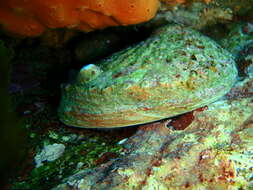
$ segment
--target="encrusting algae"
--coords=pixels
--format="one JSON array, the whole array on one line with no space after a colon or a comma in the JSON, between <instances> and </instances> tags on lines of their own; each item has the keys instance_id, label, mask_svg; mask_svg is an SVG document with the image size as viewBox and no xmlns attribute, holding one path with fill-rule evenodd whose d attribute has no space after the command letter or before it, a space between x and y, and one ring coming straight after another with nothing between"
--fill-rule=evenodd
<instances>
[{"instance_id":1,"label":"encrusting algae","mask_svg":"<svg viewBox=\"0 0 253 190\"><path fill-rule=\"evenodd\" d=\"M194 30L177 25L168 25L159 29L145 41L114 54L96 65L92 64L83 67L77 77L75 82L62 86L62 98L59 110L59 116L62 122L68 125L73 126L91 128L103 128L120 127L145 123L154 121L184 113L206 105L218 99L228 92L234 83L237 75L237 71L235 65L232 55L209 38Z\"/></svg>"}]
</instances>

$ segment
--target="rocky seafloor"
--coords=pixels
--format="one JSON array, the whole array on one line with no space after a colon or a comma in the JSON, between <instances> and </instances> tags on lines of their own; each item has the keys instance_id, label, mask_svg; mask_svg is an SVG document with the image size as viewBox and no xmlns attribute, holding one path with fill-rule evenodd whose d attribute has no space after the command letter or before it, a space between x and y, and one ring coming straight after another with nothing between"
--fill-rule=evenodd
<instances>
[{"instance_id":1,"label":"rocky seafloor","mask_svg":"<svg viewBox=\"0 0 253 190\"><path fill-rule=\"evenodd\" d=\"M252 181L253 173L252 167L253 161L252 114L253 108L252 89L253 85L252 72L252 25L248 23L236 25L228 36L230 40L224 39L219 42L224 47L228 47L238 64L239 74L236 81L230 91L216 101L205 106L177 117L145 125L139 127L135 134L128 138L120 152L120 156L94 169L87 169L79 172L65 179L62 184L54 188L54 190L77 189L162 189L181 189L222 189L252 189L253 185ZM232 35L233 33L240 34L242 39L238 41L238 35Z\"/></svg>"},{"instance_id":2,"label":"rocky seafloor","mask_svg":"<svg viewBox=\"0 0 253 190\"><path fill-rule=\"evenodd\" d=\"M226 49L234 60L238 71L238 75L230 91L224 89L224 96L220 96L192 111L156 122L147 124L108 130L85 129L73 128L59 121L57 111L61 96L60 84L69 82L74 83L77 74L82 66L92 63L132 44L137 44L150 34L142 28L129 29L134 36L127 42L119 37L126 37L129 31L111 29L86 35L84 41L94 40L94 50L88 49L91 53L85 56L80 55L80 48L85 48L79 41L83 34L80 34L66 45L59 47L49 47L41 42L40 39L16 39L1 33L0 38L8 48L13 50L12 54L12 71L8 91L12 99L12 107L15 111L11 118L15 117L16 121L5 125L2 135L9 138L2 143L3 157L2 162L6 165L5 172L8 176L2 188L7 190L44 189L65 190L69 189L92 190L98 189L119 190L123 189L132 190L178 190L185 189L200 190L253 190L253 69L253 24L246 19L242 18L237 21L213 25L201 29L201 33L215 39L218 47ZM99 50L100 44L109 40L118 45L108 46L109 50ZM214 73L217 68L209 67ZM217 78L216 86L221 79ZM100 43L93 39L101 39ZM224 29L229 33L224 35ZM102 37L104 33L110 35ZM4 49L2 44L0 50Z\"/></svg>"}]
</instances>

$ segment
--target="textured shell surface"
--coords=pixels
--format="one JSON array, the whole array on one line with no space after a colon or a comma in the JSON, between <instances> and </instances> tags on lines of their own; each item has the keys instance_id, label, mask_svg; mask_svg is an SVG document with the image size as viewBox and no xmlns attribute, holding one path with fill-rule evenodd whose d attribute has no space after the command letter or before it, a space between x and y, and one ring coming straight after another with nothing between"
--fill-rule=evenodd
<instances>
[{"instance_id":1,"label":"textured shell surface","mask_svg":"<svg viewBox=\"0 0 253 190\"><path fill-rule=\"evenodd\" d=\"M194 30L177 25L167 25L155 31L147 40L116 53L110 57L97 63L84 66L80 71L75 81L69 84L62 85L62 96L59 108L59 116L61 121L68 125L72 126L88 128L107 128L120 127L145 123L154 121L178 115L206 105L218 99L228 92L236 80L237 74L237 70L232 55L211 39Z\"/></svg>"}]
</instances>

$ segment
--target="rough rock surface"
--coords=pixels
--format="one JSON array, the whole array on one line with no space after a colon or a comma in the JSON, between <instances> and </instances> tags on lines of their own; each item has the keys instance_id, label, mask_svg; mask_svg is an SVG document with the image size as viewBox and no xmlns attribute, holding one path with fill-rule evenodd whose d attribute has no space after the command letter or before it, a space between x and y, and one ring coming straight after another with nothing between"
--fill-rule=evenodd
<instances>
[{"instance_id":1,"label":"rough rock surface","mask_svg":"<svg viewBox=\"0 0 253 190\"><path fill-rule=\"evenodd\" d=\"M253 77L253 43L251 43L248 45L241 51L239 56L238 57L237 63L239 70L239 76L243 77L247 76L248 77ZM253 34L252 35L253 37Z\"/></svg>"},{"instance_id":2,"label":"rough rock surface","mask_svg":"<svg viewBox=\"0 0 253 190\"><path fill-rule=\"evenodd\" d=\"M206 190L236 190L240 189L249 190L253 188L252 177L253 179L253 145L253 97L252 93L253 85L253 78L247 78L238 83L224 98L209 105L205 109L192 111L192 117L187 117L186 114L176 123L174 119L168 121L155 123L141 126L135 135L130 138L125 144L120 157L101 166L95 169L85 170L77 174L66 179L64 183L53 189L55 190L70 190L74 189L83 190L130 190L146 190L155 189L166 190L170 189L177 190L195 190L199 189ZM191 119L184 128L177 127L184 124L187 119Z\"/></svg>"},{"instance_id":3,"label":"rough rock surface","mask_svg":"<svg viewBox=\"0 0 253 190\"><path fill-rule=\"evenodd\" d=\"M99 190L103 189L108 190L148 190L153 189L166 190L170 189L177 190L253 190L253 125L253 79L251 70L253 57L252 45L246 45L239 55L242 67L238 67L240 73L244 73L229 92L221 99L203 108L190 112L169 120L140 126L137 132L125 142L122 151L121 156L102 165L94 169L87 169L76 174L64 180L63 182L52 190Z\"/></svg>"},{"instance_id":4,"label":"rough rock surface","mask_svg":"<svg viewBox=\"0 0 253 190\"><path fill-rule=\"evenodd\" d=\"M238 24L239 23L234 24L231 26L231 30L229 33L226 38L222 39L221 42L220 42L223 47L229 51L236 57L237 57L240 51L242 51L245 46L250 45L252 42L253 44L253 23L247 23L243 22Z\"/></svg>"},{"instance_id":5,"label":"rough rock surface","mask_svg":"<svg viewBox=\"0 0 253 190\"><path fill-rule=\"evenodd\" d=\"M205 3L200 1L191 1L185 2L184 0L180 0L182 4L174 4L175 1L170 1L170 0L166 2L168 3L163 3L159 10L159 11L155 18L147 24L154 23L158 24L160 22L164 19L168 22L181 24L185 26L191 26L197 29L201 29L207 26L213 25L219 23L226 23L237 20L238 18L242 17L246 20L249 20L253 18L252 10L253 0L243 0L245 1L237 0L207 0Z\"/></svg>"},{"instance_id":6,"label":"rough rock surface","mask_svg":"<svg viewBox=\"0 0 253 190\"><path fill-rule=\"evenodd\" d=\"M61 103L59 110L59 117L65 124L73 126L94 128L101 127L119 127L144 123L162 119L184 113L206 105L216 100L229 91L235 80L237 73L234 62L231 55L212 40L194 30L176 25L168 25L161 28L145 41L134 46L114 54L107 59L96 65L91 64L82 68L75 82L65 85L62 89L63 93Z\"/></svg>"},{"instance_id":7,"label":"rough rock surface","mask_svg":"<svg viewBox=\"0 0 253 190\"><path fill-rule=\"evenodd\" d=\"M64 144L59 144L55 143L53 144L44 146L43 150L35 156L36 167L38 167L42 166L44 161L53 161L59 158L64 152L65 148Z\"/></svg>"}]
</instances>

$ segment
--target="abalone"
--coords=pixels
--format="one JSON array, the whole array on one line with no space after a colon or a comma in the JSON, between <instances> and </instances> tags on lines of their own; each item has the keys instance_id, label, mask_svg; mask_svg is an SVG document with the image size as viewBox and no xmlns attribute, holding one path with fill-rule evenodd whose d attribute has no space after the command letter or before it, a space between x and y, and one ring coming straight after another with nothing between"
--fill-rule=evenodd
<instances>
[{"instance_id":1,"label":"abalone","mask_svg":"<svg viewBox=\"0 0 253 190\"><path fill-rule=\"evenodd\" d=\"M235 82L237 76L237 72L232 55L211 39L192 29L177 25L168 25L158 29L146 40L114 54L110 57L101 61L96 64L87 65L82 68L74 82L62 85L62 96L59 108L59 117L62 122L68 125L72 126L88 128L105 128L120 127L145 123L154 121L178 115L209 104L215 101L227 93Z\"/></svg>"}]
</instances>

